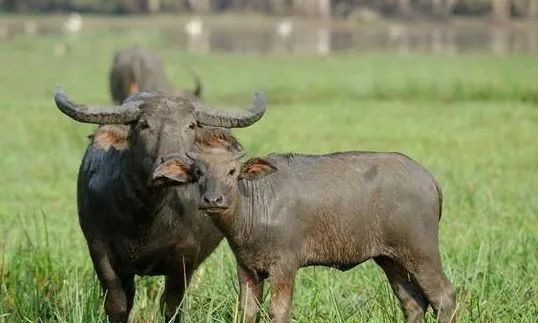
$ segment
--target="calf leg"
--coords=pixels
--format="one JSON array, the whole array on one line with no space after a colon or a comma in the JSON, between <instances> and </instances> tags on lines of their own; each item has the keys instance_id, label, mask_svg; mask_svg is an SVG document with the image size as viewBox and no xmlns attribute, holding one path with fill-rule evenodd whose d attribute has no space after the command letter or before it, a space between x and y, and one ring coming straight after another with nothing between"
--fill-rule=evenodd
<instances>
[{"instance_id":1,"label":"calf leg","mask_svg":"<svg viewBox=\"0 0 538 323\"><path fill-rule=\"evenodd\" d=\"M116 269L112 266L111 253L108 247L103 241L97 240L87 242L94 267L102 288L105 293L105 311L111 323L124 323L128 322L129 314L132 308L135 291L134 280L134 275L128 274L119 274Z\"/></svg>"},{"instance_id":2,"label":"calf leg","mask_svg":"<svg viewBox=\"0 0 538 323\"><path fill-rule=\"evenodd\" d=\"M289 322L291 313L293 292L296 272L296 270L288 271L277 270L270 272L271 288L271 296L270 313L271 321L275 323L285 323Z\"/></svg>"},{"instance_id":3,"label":"calf leg","mask_svg":"<svg viewBox=\"0 0 538 323\"><path fill-rule=\"evenodd\" d=\"M166 276L165 283L165 288L161 300L161 307L163 307L166 322L180 322L181 318L181 314L180 307L184 298L184 294L192 276L193 268L190 266L184 265L177 273Z\"/></svg>"},{"instance_id":4,"label":"calf leg","mask_svg":"<svg viewBox=\"0 0 538 323\"><path fill-rule=\"evenodd\" d=\"M406 323L410 323L423 322L425 314L427 310L428 302L422 291L413 278L403 267L390 258L385 256L375 257L374 259L379 266L383 269L389 281L393 291L400 303L405 315Z\"/></svg>"},{"instance_id":5,"label":"calf leg","mask_svg":"<svg viewBox=\"0 0 538 323\"><path fill-rule=\"evenodd\" d=\"M263 295L263 281L254 273L248 272L237 266L238 277L240 288L240 295L239 299L242 318L241 322L250 323L254 323L258 321L258 314Z\"/></svg>"},{"instance_id":6,"label":"calf leg","mask_svg":"<svg viewBox=\"0 0 538 323\"><path fill-rule=\"evenodd\" d=\"M438 248L431 248L431 250L415 250L407 252L407 259L403 263L408 271L412 273L416 281L421 288L437 315L438 322L443 323L455 322L456 295L455 290L443 271Z\"/></svg>"},{"instance_id":7,"label":"calf leg","mask_svg":"<svg viewBox=\"0 0 538 323\"><path fill-rule=\"evenodd\" d=\"M455 322L456 293L453 287L442 270L437 270L433 269L427 265L419 267L414 275L416 280L423 290L434 310L437 314L438 320L441 323Z\"/></svg>"}]
</instances>

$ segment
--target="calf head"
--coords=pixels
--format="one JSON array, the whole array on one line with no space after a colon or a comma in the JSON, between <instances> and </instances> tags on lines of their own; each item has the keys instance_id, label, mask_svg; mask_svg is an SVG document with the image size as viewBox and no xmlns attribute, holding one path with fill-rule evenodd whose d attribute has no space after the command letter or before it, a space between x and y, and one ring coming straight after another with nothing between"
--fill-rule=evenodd
<instances>
[{"instance_id":1,"label":"calf head","mask_svg":"<svg viewBox=\"0 0 538 323\"><path fill-rule=\"evenodd\" d=\"M228 150L220 149L214 149L209 151L205 151L200 154L189 152L187 154L193 165L187 166L190 163L173 158L176 168L175 176L179 177L186 182L197 182L200 189L200 193L199 208L209 215L217 215L226 212L226 213L233 212L239 195L239 181L244 180L251 181L255 181L275 172L277 168L269 162L261 158L255 157L243 163L239 160L242 154L234 154Z\"/></svg>"},{"instance_id":2,"label":"calf head","mask_svg":"<svg viewBox=\"0 0 538 323\"><path fill-rule=\"evenodd\" d=\"M188 152L196 149L196 141L206 137L203 133L210 131L214 134L209 141L226 139L227 130L207 127L221 127L225 128L244 127L251 125L262 117L265 111L265 103L262 95L257 93L254 103L248 110L233 112L224 112L206 106L195 100L179 96L169 96L156 93L141 92L126 99L122 105L106 107L93 107L73 103L63 94L61 90L57 90L54 98L57 106L62 112L76 121L97 124L123 124L129 127L127 143L128 152L131 157L131 165L138 174L146 177L150 184L164 183L179 184L184 182L181 178L174 175L177 170L177 164L173 162L174 158L182 158Z\"/></svg>"}]
</instances>

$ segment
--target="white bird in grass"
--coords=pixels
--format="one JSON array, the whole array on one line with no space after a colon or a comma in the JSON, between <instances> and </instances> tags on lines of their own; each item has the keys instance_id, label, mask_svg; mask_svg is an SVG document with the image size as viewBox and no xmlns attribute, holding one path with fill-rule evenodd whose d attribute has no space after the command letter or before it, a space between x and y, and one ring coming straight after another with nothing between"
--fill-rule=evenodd
<instances>
[{"instance_id":1,"label":"white bird in grass","mask_svg":"<svg viewBox=\"0 0 538 323\"><path fill-rule=\"evenodd\" d=\"M64 23L63 27L65 32L72 34L78 33L81 30L82 26L82 18L80 14L75 12L76 13L71 13L68 18Z\"/></svg>"},{"instance_id":2,"label":"white bird in grass","mask_svg":"<svg viewBox=\"0 0 538 323\"><path fill-rule=\"evenodd\" d=\"M276 30L278 35L283 38L287 38L291 33L293 29L293 25L291 20L289 19L283 19L279 24L278 22L277 28Z\"/></svg>"},{"instance_id":3,"label":"white bird in grass","mask_svg":"<svg viewBox=\"0 0 538 323\"><path fill-rule=\"evenodd\" d=\"M203 25L202 20L198 17L194 17L185 24L185 30L188 35L193 36L197 36L201 34L202 34L203 29Z\"/></svg>"}]
</instances>

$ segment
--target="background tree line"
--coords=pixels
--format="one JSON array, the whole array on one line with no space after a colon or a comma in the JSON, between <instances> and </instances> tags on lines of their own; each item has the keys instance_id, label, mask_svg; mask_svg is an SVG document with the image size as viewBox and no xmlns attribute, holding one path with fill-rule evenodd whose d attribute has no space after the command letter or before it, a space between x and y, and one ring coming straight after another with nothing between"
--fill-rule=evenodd
<instances>
[{"instance_id":1,"label":"background tree line","mask_svg":"<svg viewBox=\"0 0 538 323\"><path fill-rule=\"evenodd\" d=\"M538 18L538 0L0 0L0 10L14 12L42 12L73 11L118 14L141 13L176 12L213 13L236 11L250 11L274 15L295 15L319 17L353 17L357 12L390 17L415 18L462 16L492 16L497 19L508 19L515 17Z\"/></svg>"}]
</instances>

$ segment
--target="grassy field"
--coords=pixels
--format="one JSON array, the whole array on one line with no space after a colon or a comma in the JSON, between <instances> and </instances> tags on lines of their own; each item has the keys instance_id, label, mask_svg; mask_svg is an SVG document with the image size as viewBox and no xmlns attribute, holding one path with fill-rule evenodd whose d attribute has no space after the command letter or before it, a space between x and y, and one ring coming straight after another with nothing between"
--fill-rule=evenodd
<instances>
[{"instance_id":1,"label":"grassy field","mask_svg":"<svg viewBox=\"0 0 538 323\"><path fill-rule=\"evenodd\" d=\"M136 42L156 49L167 62L168 74L178 86L191 87L191 82L180 64L191 63L204 78L206 102L226 106L249 104L254 89L263 90L268 98L268 113L256 126L235 132L251 154L293 151L311 153L344 150L401 151L427 166L440 182L445 196L444 211L440 226L441 248L446 273L457 288L460 322L536 322L538 315L538 143L538 57L527 55L499 57L483 54L461 56L416 54L398 55L387 53L341 54L330 56L188 55L159 36L157 31L132 31L115 38L104 31L95 31L76 39L50 35L37 39L24 36L0 43L0 108L2 124L0 130L0 322L104 322L101 296L77 221L75 191L78 166L92 126L78 124L59 113L52 102L53 88L60 83L77 102L108 103L107 75L112 53L116 49ZM394 322L403 318L381 270L369 262L345 273L325 268L311 268L300 271L294 301L294 322ZM235 320L237 291L232 254L224 243L198 270L185 301L185 322L229 322ZM160 317L157 298L163 289L160 278L139 278L133 322L155 322ZM66 43L68 51L65 56L55 56L53 52L58 43Z\"/></svg>"}]
</instances>

